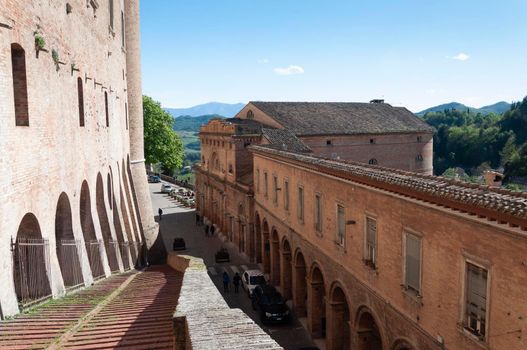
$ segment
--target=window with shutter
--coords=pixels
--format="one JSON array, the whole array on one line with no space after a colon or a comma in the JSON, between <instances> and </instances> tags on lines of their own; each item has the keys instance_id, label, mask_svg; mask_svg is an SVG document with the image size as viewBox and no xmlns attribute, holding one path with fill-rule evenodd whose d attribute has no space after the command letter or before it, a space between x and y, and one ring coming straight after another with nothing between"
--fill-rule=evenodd
<instances>
[{"instance_id":1,"label":"window with shutter","mask_svg":"<svg viewBox=\"0 0 527 350\"><path fill-rule=\"evenodd\" d=\"M301 221L305 220L304 219L304 196L303 189L304 188L300 187L298 189L298 219Z\"/></svg>"},{"instance_id":2,"label":"window with shutter","mask_svg":"<svg viewBox=\"0 0 527 350\"><path fill-rule=\"evenodd\" d=\"M469 331L483 340L485 337L485 331L487 315L487 287L488 271L482 267L466 262L466 294L465 317L465 328Z\"/></svg>"},{"instance_id":3,"label":"window with shutter","mask_svg":"<svg viewBox=\"0 0 527 350\"><path fill-rule=\"evenodd\" d=\"M289 209L289 185L288 181L285 181L284 184L284 207L287 212Z\"/></svg>"},{"instance_id":4,"label":"window with shutter","mask_svg":"<svg viewBox=\"0 0 527 350\"><path fill-rule=\"evenodd\" d=\"M256 171L256 192L259 193L260 191L260 172L258 168Z\"/></svg>"},{"instance_id":5,"label":"window with shutter","mask_svg":"<svg viewBox=\"0 0 527 350\"><path fill-rule=\"evenodd\" d=\"M264 195L267 199L268 197L268 175L265 171L264 173Z\"/></svg>"},{"instance_id":6,"label":"window with shutter","mask_svg":"<svg viewBox=\"0 0 527 350\"><path fill-rule=\"evenodd\" d=\"M371 267L375 268L376 260L376 237L377 229L376 220L367 216L366 221L366 254L365 258L367 265L371 266Z\"/></svg>"},{"instance_id":7,"label":"window with shutter","mask_svg":"<svg viewBox=\"0 0 527 350\"><path fill-rule=\"evenodd\" d=\"M316 231L321 232L322 230L322 208L321 197L318 193L315 196L315 227Z\"/></svg>"},{"instance_id":8,"label":"window with shutter","mask_svg":"<svg viewBox=\"0 0 527 350\"><path fill-rule=\"evenodd\" d=\"M420 293L420 284L421 262L421 239L417 236L410 234L406 234L406 245L405 250L406 254L405 259L405 282L406 288L410 289L414 291L418 294Z\"/></svg>"},{"instance_id":9,"label":"window with shutter","mask_svg":"<svg viewBox=\"0 0 527 350\"><path fill-rule=\"evenodd\" d=\"M273 176L273 202L274 204L278 204L278 181L276 176Z\"/></svg>"},{"instance_id":10,"label":"window with shutter","mask_svg":"<svg viewBox=\"0 0 527 350\"><path fill-rule=\"evenodd\" d=\"M337 243L343 246L344 246L345 240L345 210L343 206L337 205Z\"/></svg>"}]
</instances>

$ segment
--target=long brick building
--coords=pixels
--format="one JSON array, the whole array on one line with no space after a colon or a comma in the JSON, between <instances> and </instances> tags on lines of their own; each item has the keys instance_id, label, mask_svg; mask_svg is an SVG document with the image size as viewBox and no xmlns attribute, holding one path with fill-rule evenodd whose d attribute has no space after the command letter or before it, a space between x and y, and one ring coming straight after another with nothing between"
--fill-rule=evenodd
<instances>
[{"instance_id":1,"label":"long brick building","mask_svg":"<svg viewBox=\"0 0 527 350\"><path fill-rule=\"evenodd\" d=\"M336 120L319 112L334 110L337 105L264 103L256 102L247 105L235 118L211 121L201 129L202 161L195 169L199 212L254 262L259 263L270 279L293 304L293 310L299 318L305 318L311 335L324 341L327 349L419 350L424 349L527 349L524 294L527 285L525 253L527 246L527 195L431 176L432 130L389 105L369 104L348 104L358 109L353 116L340 115ZM361 145L355 156L352 146L342 153L328 151L335 139L333 130L339 130L349 146L374 138L374 144ZM389 136L409 141L398 146L382 145L382 130ZM411 168L417 151L429 165ZM372 113L362 109L381 108L387 113ZM400 127L401 118L415 129ZM390 147L402 147L392 154ZM401 154L401 148L409 150L409 154ZM354 133L353 126L359 127L361 132Z\"/></svg>"},{"instance_id":2,"label":"long brick building","mask_svg":"<svg viewBox=\"0 0 527 350\"><path fill-rule=\"evenodd\" d=\"M62 295L73 288L90 285L94 279L102 278L114 272L127 270L144 262L144 248L152 246L157 234L145 174L143 150L143 133L138 0L7 1L0 1L0 162L2 169L0 178L0 318L16 314L20 309L49 297Z\"/></svg>"}]
</instances>

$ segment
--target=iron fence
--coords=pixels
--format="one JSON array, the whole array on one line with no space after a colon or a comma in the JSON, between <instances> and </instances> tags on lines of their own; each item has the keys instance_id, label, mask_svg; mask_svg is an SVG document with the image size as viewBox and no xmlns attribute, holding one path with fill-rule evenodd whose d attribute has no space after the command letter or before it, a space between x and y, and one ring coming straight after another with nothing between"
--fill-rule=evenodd
<instances>
[{"instance_id":1,"label":"iron fence","mask_svg":"<svg viewBox=\"0 0 527 350\"><path fill-rule=\"evenodd\" d=\"M51 278L49 244L49 240L41 239L19 238L14 242L12 242L14 278L15 284L15 288L19 304L24 308L51 296L50 280Z\"/></svg>"},{"instance_id":2,"label":"iron fence","mask_svg":"<svg viewBox=\"0 0 527 350\"><path fill-rule=\"evenodd\" d=\"M98 279L105 276L101 258L101 253L103 241L99 240L86 241L86 248L90 265L92 271L92 275L94 279Z\"/></svg>"},{"instance_id":3,"label":"iron fence","mask_svg":"<svg viewBox=\"0 0 527 350\"><path fill-rule=\"evenodd\" d=\"M82 257L81 240L60 240L58 247L58 258L65 287L68 289L72 289L83 285L84 282L81 265Z\"/></svg>"},{"instance_id":4,"label":"iron fence","mask_svg":"<svg viewBox=\"0 0 527 350\"><path fill-rule=\"evenodd\" d=\"M117 258L117 254L119 254L118 246L118 242L117 241L109 240L110 241L105 241L105 247L109 265L111 272L117 272L119 271L119 267Z\"/></svg>"},{"instance_id":5,"label":"iron fence","mask_svg":"<svg viewBox=\"0 0 527 350\"><path fill-rule=\"evenodd\" d=\"M123 267L125 271L130 270L131 266L130 265L130 260L129 255L130 247L128 242L121 242L120 245L120 249L123 265Z\"/></svg>"}]
</instances>

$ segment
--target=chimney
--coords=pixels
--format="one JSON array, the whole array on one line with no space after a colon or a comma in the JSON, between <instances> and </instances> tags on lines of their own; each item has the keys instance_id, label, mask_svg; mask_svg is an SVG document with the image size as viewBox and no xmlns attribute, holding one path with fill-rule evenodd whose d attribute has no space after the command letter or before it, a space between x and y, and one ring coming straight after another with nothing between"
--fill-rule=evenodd
<instances>
[{"instance_id":1,"label":"chimney","mask_svg":"<svg viewBox=\"0 0 527 350\"><path fill-rule=\"evenodd\" d=\"M375 104L380 104L384 103L384 99L372 99L370 102L370 103Z\"/></svg>"}]
</instances>

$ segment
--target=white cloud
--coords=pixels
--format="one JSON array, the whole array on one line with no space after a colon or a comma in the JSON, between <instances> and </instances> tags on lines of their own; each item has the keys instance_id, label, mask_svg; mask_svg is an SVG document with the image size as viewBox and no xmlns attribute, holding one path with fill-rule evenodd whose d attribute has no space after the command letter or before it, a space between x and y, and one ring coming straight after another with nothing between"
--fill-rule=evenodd
<instances>
[{"instance_id":1,"label":"white cloud","mask_svg":"<svg viewBox=\"0 0 527 350\"><path fill-rule=\"evenodd\" d=\"M258 62L260 64L266 64L270 62L271 61L267 58L261 58L263 59L258 59L257 63Z\"/></svg>"},{"instance_id":2,"label":"white cloud","mask_svg":"<svg viewBox=\"0 0 527 350\"><path fill-rule=\"evenodd\" d=\"M300 66L294 65L289 65L288 67L284 68L282 68L278 67L274 69L274 72L279 75L287 75L302 74L304 73L304 69Z\"/></svg>"},{"instance_id":3,"label":"white cloud","mask_svg":"<svg viewBox=\"0 0 527 350\"><path fill-rule=\"evenodd\" d=\"M469 59L470 57L470 56L464 53L460 53L455 56L451 57L452 59L461 61L465 61Z\"/></svg>"}]
</instances>

